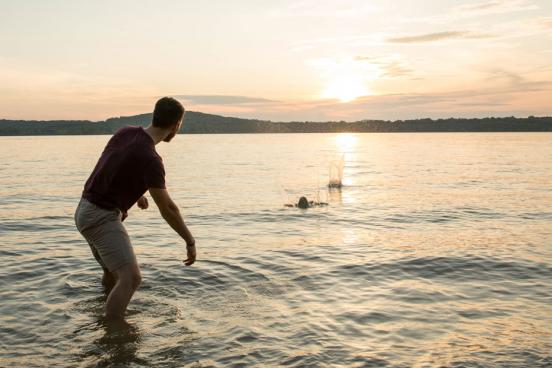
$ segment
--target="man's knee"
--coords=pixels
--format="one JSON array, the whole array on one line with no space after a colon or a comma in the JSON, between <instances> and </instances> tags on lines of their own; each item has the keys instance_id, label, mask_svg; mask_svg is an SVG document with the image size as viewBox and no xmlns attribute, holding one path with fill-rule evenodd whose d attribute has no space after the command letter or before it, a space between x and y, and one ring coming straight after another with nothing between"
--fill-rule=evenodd
<instances>
[{"instance_id":1,"label":"man's knee","mask_svg":"<svg viewBox=\"0 0 552 368\"><path fill-rule=\"evenodd\" d=\"M115 276L119 282L121 282L130 287L134 289L138 288L142 280L140 270L137 264L133 264L125 265L115 271Z\"/></svg>"},{"instance_id":2,"label":"man's knee","mask_svg":"<svg viewBox=\"0 0 552 368\"><path fill-rule=\"evenodd\" d=\"M110 288L112 288L116 282L115 274L110 272L106 270L104 270L104 273L102 279L102 284L107 287Z\"/></svg>"}]
</instances>

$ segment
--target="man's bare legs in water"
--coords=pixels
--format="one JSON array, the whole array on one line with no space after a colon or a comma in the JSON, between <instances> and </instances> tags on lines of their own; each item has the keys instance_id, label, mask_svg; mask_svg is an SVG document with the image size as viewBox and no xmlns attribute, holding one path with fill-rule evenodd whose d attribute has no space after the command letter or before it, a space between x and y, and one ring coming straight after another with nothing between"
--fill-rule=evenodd
<instances>
[{"instance_id":1,"label":"man's bare legs in water","mask_svg":"<svg viewBox=\"0 0 552 368\"><path fill-rule=\"evenodd\" d=\"M116 281L116 278L114 274L104 269L104 273L102 279L102 284L107 295L109 295L109 294L115 285Z\"/></svg>"},{"instance_id":2,"label":"man's bare legs in water","mask_svg":"<svg viewBox=\"0 0 552 368\"><path fill-rule=\"evenodd\" d=\"M102 280L102 284L104 284L105 290L108 295L106 303L106 319L123 319L125 311L133 295L138 288L141 282L141 274L137 263L132 263L123 266L111 273L104 273L104 280ZM110 280L105 283L103 282L105 279Z\"/></svg>"},{"instance_id":3,"label":"man's bare legs in water","mask_svg":"<svg viewBox=\"0 0 552 368\"><path fill-rule=\"evenodd\" d=\"M102 284L104 287L105 292L109 295L114 286L115 286L117 279L116 273L111 272L106 269L104 269L104 273L102 279ZM146 197L142 196L137 202L137 206L141 209L144 210L148 208L149 207L149 203Z\"/></svg>"},{"instance_id":4,"label":"man's bare legs in water","mask_svg":"<svg viewBox=\"0 0 552 368\"><path fill-rule=\"evenodd\" d=\"M105 270L102 279L102 283L108 295L106 305L106 319L123 319L125 311L133 295L138 288L141 282L141 275L138 263L134 262L125 265L112 272ZM187 259L184 260L185 265L188 266L194 263L196 258L195 241L184 222L177 207L169 196L166 189L150 189L150 193L167 223L186 241ZM139 202L138 206L142 209L146 209L150 206L144 196Z\"/></svg>"},{"instance_id":5,"label":"man's bare legs in water","mask_svg":"<svg viewBox=\"0 0 552 368\"><path fill-rule=\"evenodd\" d=\"M123 319L125 311L133 295L138 288L141 282L141 275L138 265L136 263L123 266L112 273L108 271L104 270L104 274L102 280L102 284L107 295L106 310L106 319L110 320L114 319L118 320Z\"/></svg>"}]
</instances>

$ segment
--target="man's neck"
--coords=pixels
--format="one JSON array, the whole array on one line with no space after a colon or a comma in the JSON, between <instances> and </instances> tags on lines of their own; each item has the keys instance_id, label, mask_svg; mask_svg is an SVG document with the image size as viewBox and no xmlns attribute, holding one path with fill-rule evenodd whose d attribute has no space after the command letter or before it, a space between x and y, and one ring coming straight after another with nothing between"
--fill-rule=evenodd
<instances>
[{"instance_id":1,"label":"man's neck","mask_svg":"<svg viewBox=\"0 0 552 368\"><path fill-rule=\"evenodd\" d=\"M150 124L148 127L144 128L144 130L153 140L155 144L155 145L162 141L167 136L167 132L163 129L156 127L155 127Z\"/></svg>"}]
</instances>

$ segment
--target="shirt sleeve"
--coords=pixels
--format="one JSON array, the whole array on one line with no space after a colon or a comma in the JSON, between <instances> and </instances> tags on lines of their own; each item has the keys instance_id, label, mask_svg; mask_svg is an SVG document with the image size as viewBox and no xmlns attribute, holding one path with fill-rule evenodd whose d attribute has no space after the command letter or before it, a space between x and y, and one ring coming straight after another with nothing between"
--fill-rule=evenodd
<instances>
[{"instance_id":1,"label":"shirt sleeve","mask_svg":"<svg viewBox=\"0 0 552 368\"><path fill-rule=\"evenodd\" d=\"M148 189L153 188L166 189L165 178L165 173L164 166L162 161L159 157L158 159L152 159L146 170L145 175L145 182Z\"/></svg>"}]
</instances>

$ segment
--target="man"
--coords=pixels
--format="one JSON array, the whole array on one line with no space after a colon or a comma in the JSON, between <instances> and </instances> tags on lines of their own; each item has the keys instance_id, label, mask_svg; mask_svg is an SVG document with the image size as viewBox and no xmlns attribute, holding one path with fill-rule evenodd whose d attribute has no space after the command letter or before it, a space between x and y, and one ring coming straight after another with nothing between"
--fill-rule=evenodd
<instances>
[{"instance_id":1,"label":"man","mask_svg":"<svg viewBox=\"0 0 552 368\"><path fill-rule=\"evenodd\" d=\"M194 263L196 258L195 240L183 220L178 208L170 197L165 185L165 173L162 159L155 150L155 145L161 141L170 142L180 129L185 111L181 104L173 98L165 97L156 102L151 124L147 128L130 126L119 129L108 142L92 173L86 182L80 202L75 213L75 221L77 228L89 244L93 255L104 270L102 282L108 294L106 305L106 318L111 319L123 319L125 311L132 296L141 282L140 270L128 235L122 223L127 216L127 212L136 202L141 209L148 208L148 200L143 196L148 189L164 220L186 241L187 259L183 262L188 266Z\"/></svg>"}]
</instances>

